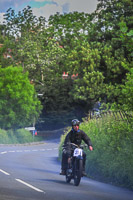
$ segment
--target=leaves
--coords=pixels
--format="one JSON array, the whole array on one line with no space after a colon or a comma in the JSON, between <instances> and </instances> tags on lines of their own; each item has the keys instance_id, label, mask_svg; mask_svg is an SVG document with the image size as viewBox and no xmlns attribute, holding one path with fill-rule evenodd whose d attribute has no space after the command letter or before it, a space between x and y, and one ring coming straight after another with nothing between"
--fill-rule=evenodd
<instances>
[{"instance_id":1,"label":"leaves","mask_svg":"<svg viewBox=\"0 0 133 200\"><path fill-rule=\"evenodd\" d=\"M99 0L99 3L95 12L91 14L81 13L75 12L62 15L58 13L52 16L50 16L47 22L44 17L36 18L33 14L30 7L25 8L17 14L11 9L8 10L5 16L7 23L5 27L5 34L4 43L1 51L1 55L11 49L11 59L1 59L1 63L2 67L7 67L10 63L14 66L18 65L22 65L24 72L29 71L29 78L34 85L37 92L43 94L41 98L42 103L46 110L62 108L70 106L70 102L79 103L83 100L86 105L89 101L89 106L99 99L106 102L122 104L119 97L123 95L121 88L123 87L126 81L126 75L130 70L132 66L132 4L131 0L112 0L108 1L104 0ZM68 79L62 82L62 76L63 72L68 73ZM61 107L57 105L62 104Z\"/></svg>"},{"instance_id":2,"label":"leaves","mask_svg":"<svg viewBox=\"0 0 133 200\"><path fill-rule=\"evenodd\" d=\"M14 128L23 127L29 125L34 122L33 121L35 117L36 119L39 115L40 111L41 108L40 103L38 100L35 96L35 92L33 87L30 83L28 79L28 73L24 74L21 67L15 67L9 66L11 67L4 68L0 68L0 119L0 127L7 129L10 128Z\"/></svg>"}]
</instances>

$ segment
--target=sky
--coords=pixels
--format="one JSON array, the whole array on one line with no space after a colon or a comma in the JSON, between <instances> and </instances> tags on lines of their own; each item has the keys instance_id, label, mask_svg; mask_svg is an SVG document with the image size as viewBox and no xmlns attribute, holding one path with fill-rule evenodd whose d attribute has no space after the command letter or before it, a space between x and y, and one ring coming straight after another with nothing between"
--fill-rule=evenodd
<instances>
[{"instance_id":1,"label":"sky","mask_svg":"<svg viewBox=\"0 0 133 200\"><path fill-rule=\"evenodd\" d=\"M0 0L0 23L4 22L3 21L3 14L10 8L12 8L17 13L19 12L17 11L22 11L23 9L29 5L32 9L33 10L33 14L38 17L41 16L46 17L44 18L48 19L50 15L53 15L58 12L61 14L66 13L77 11L79 12L92 13L96 8L98 0Z\"/></svg>"}]
</instances>

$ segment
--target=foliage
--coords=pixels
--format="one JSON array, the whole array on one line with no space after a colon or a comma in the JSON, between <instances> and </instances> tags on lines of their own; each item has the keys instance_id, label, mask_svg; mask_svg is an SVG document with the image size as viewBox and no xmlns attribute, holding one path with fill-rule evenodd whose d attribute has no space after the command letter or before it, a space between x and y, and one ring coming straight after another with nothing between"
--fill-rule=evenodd
<instances>
[{"instance_id":1,"label":"foliage","mask_svg":"<svg viewBox=\"0 0 133 200\"><path fill-rule=\"evenodd\" d=\"M41 109L40 103L36 96L34 88L30 83L28 79L28 75L27 73L23 73L21 67L14 67L10 66L5 68L0 68L0 97L0 127L5 129L12 128L22 127L32 124L35 118L39 117L40 107Z\"/></svg>"},{"instance_id":2,"label":"foliage","mask_svg":"<svg viewBox=\"0 0 133 200\"><path fill-rule=\"evenodd\" d=\"M88 134L92 141L94 147L94 151L90 153L88 153L87 162L87 170L89 175L98 179L109 182L132 189L133 181L133 163L132 156L133 150L132 145L133 139L132 130L132 126L126 122L121 120L119 120L119 122L109 115L98 120L93 120L88 123L86 122L82 124L81 128Z\"/></svg>"},{"instance_id":3,"label":"foliage","mask_svg":"<svg viewBox=\"0 0 133 200\"><path fill-rule=\"evenodd\" d=\"M28 133L30 132L25 130L25 129L17 129L14 134L17 139L18 143L24 143L22 142L28 143L29 141L33 141L33 137L31 133Z\"/></svg>"},{"instance_id":4,"label":"foliage","mask_svg":"<svg viewBox=\"0 0 133 200\"><path fill-rule=\"evenodd\" d=\"M131 73L132 63L132 6L133 4L131 0L112 0L108 1L104 0L99 0L96 11L92 14L73 12L75 13L62 14L64 15L58 13L52 16L50 16L47 22L43 17L38 18L34 16L30 7L25 8L16 14L14 10L10 8L5 15L6 24L4 30L5 39L4 42L4 46L1 50L1 55L10 48L11 59L2 59L1 62L2 67L9 66L9 63L15 67L16 63L23 65L23 70L29 72L29 78L33 83L37 92L43 94L41 98L42 103L46 111L53 110L51 109L58 111L77 103L81 104L81 101L90 108L96 101L100 99L106 103L115 103L122 107L123 103L119 97L123 97L124 94L122 88L127 86L127 74ZM62 81L62 76L63 72L68 73L69 77L68 79ZM77 79L72 79L71 76L77 74ZM128 105L123 108L127 109Z\"/></svg>"},{"instance_id":5,"label":"foliage","mask_svg":"<svg viewBox=\"0 0 133 200\"><path fill-rule=\"evenodd\" d=\"M110 182L117 185L133 189L133 161L132 157L133 153L133 149L132 142L133 144L132 124L128 124L127 121L123 121L123 120L119 118L119 123L114 117L110 115L106 115L106 117L104 117L87 121L84 119L83 123L81 123L80 127L90 138L92 142L94 150L91 152L88 150L86 150L87 157L86 164L86 170L88 175L92 178L106 182ZM62 149L61 148L63 144L66 135L69 129L69 127L61 137L59 152L59 156L61 160Z\"/></svg>"},{"instance_id":6,"label":"foliage","mask_svg":"<svg viewBox=\"0 0 133 200\"><path fill-rule=\"evenodd\" d=\"M6 142L7 144L9 140L6 130L4 130L0 129L0 143L6 144Z\"/></svg>"},{"instance_id":7,"label":"foliage","mask_svg":"<svg viewBox=\"0 0 133 200\"><path fill-rule=\"evenodd\" d=\"M6 144L17 144L18 142L17 138L13 130L12 129L8 129L6 133L8 137L8 142L7 140ZM2 141L1 142L2 144Z\"/></svg>"},{"instance_id":8,"label":"foliage","mask_svg":"<svg viewBox=\"0 0 133 200\"><path fill-rule=\"evenodd\" d=\"M7 130L4 130L0 129L0 144L21 144L33 142L37 142L42 140L42 138L40 137L34 137L33 139L32 133L27 130L23 129L18 129L14 131L15 130L10 129L6 131Z\"/></svg>"},{"instance_id":9,"label":"foliage","mask_svg":"<svg viewBox=\"0 0 133 200\"><path fill-rule=\"evenodd\" d=\"M130 70L132 66L132 58L131 54L132 50L132 34L131 30L132 26L132 4L131 0L122 0L124 1L116 0L107 1L103 0L99 0L99 3L95 12L91 14L80 13L80 14L76 12L63 15L57 14L49 18L49 23L53 25L58 36L57 37L66 51L67 57L65 63L67 67L67 71L71 74L74 73L78 73L78 80L74 80L70 93L73 98L73 101L82 100L86 103L91 105L100 98L106 102L115 103L113 102L119 103L119 96L123 94L121 94L121 88L125 84L126 75ZM125 69L125 65L127 66Z\"/></svg>"},{"instance_id":10,"label":"foliage","mask_svg":"<svg viewBox=\"0 0 133 200\"><path fill-rule=\"evenodd\" d=\"M10 63L14 65L17 63L22 65L24 73L25 71L29 71L29 78L34 85L37 92L43 94L41 99L43 106L45 103L45 109L55 109L55 105L57 108L59 104L55 100L61 99L60 104L62 108L64 103L65 99L61 98L64 96L59 95L60 89L64 89L61 94L67 93L63 91L66 89L66 84L62 80L62 74L64 70L62 65L65 54L64 49L60 45L56 38L53 38L53 31L52 27L46 27L45 22L45 18L42 17L38 19L34 16L29 6L21 12L19 12L17 16L12 9L9 9L5 15L5 17L7 24L5 31L6 34L9 34L10 42L8 45L4 44L5 48L9 48L12 49L11 53L12 59L10 59ZM7 67L4 60L1 67ZM17 40L16 36L17 34Z\"/></svg>"},{"instance_id":11,"label":"foliage","mask_svg":"<svg viewBox=\"0 0 133 200\"><path fill-rule=\"evenodd\" d=\"M122 86L122 94L119 98L119 102L121 103L122 107L122 109L127 111L130 110L132 111L133 109L133 69L132 67L129 73L127 73L127 78L125 82L125 85Z\"/></svg>"}]
</instances>

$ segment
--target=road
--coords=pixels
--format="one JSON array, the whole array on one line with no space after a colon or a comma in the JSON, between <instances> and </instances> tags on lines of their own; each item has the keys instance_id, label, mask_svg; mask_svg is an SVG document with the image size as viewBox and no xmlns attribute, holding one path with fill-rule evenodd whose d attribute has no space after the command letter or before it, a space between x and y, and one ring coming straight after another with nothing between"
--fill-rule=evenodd
<instances>
[{"instance_id":1,"label":"road","mask_svg":"<svg viewBox=\"0 0 133 200\"><path fill-rule=\"evenodd\" d=\"M126 189L121 188L89 179L90 178L83 177L79 186L74 186L73 181L69 184L65 182L65 176L59 176L60 168L60 163L58 160L58 154L59 140L49 140L41 144L35 145L27 145L5 146L0 146L0 200L58 200L95 200L133 200L133 192Z\"/></svg>"}]
</instances>

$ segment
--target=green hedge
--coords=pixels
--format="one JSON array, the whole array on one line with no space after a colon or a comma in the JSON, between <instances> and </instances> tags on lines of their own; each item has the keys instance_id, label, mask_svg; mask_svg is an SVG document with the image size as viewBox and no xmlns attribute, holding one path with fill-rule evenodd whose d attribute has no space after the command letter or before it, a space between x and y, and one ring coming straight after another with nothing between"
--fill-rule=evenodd
<instances>
[{"instance_id":1,"label":"green hedge","mask_svg":"<svg viewBox=\"0 0 133 200\"><path fill-rule=\"evenodd\" d=\"M5 130L0 129L0 144L21 144L25 143L36 142L42 140L42 138L37 136L36 135L33 139L32 132L31 134L28 130L22 129L12 130L12 129L7 131Z\"/></svg>"},{"instance_id":2,"label":"green hedge","mask_svg":"<svg viewBox=\"0 0 133 200\"><path fill-rule=\"evenodd\" d=\"M6 131L1 129L0 130L0 144L4 144L8 143L9 139Z\"/></svg>"},{"instance_id":3,"label":"green hedge","mask_svg":"<svg viewBox=\"0 0 133 200\"><path fill-rule=\"evenodd\" d=\"M91 151L86 151L87 154L86 169L87 174L92 178L102 181L107 182L111 182L117 185L133 189L133 136L132 125L127 123L126 121L123 121L119 119L119 121L115 120L112 116L108 115L106 117L98 118L100 119L95 119L88 121L84 121L80 126L81 129L84 130L91 139L93 144L94 150L95 151L89 152ZM61 138L60 148L59 152L59 156L61 156L61 147L65 137L64 134Z\"/></svg>"}]
</instances>

